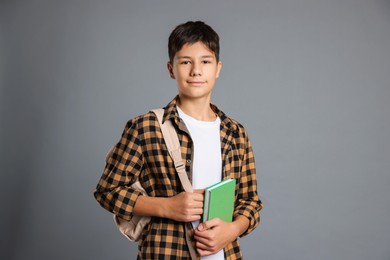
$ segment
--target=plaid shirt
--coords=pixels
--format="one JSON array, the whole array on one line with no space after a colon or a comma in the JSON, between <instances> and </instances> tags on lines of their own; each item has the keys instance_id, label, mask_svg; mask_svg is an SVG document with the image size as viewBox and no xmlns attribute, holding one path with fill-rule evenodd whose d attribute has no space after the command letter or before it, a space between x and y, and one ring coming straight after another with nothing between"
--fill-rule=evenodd
<instances>
[{"instance_id":1,"label":"plaid shirt","mask_svg":"<svg viewBox=\"0 0 390 260\"><path fill-rule=\"evenodd\" d=\"M150 112L144 115L134 118L127 123L120 140L115 146L112 154L106 160L106 167L94 193L96 199L105 209L122 218L128 220L132 215L132 211L140 192L129 188L138 178L149 196L164 197L172 197L183 191L180 181L172 160L169 155L156 116ZM233 178L237 179L234 216L242 215L248 218L250 223L249 227L242 236L246 235L255 229L259 223L260 218L259 214L262 204L257 194L257 184L253 152L246 131L243 126L228 117L212 103L211 108L221 118L220 134L221 138L222 170L222 179ZM184 223L165 218L153 217L151 222L139 243L138 259L190 259L189 253L185 238L185 224L191 234L191 238L194 231L190 223ZM166 106L163 121L172 120L178 134L182 152L182 157L185 162L186 170L192 181L193 142L183 121L179 116L176 107L177 97ZM237 239L224 248L225 259L241 259L242 256Z\"/></svg>"}]
</instances>

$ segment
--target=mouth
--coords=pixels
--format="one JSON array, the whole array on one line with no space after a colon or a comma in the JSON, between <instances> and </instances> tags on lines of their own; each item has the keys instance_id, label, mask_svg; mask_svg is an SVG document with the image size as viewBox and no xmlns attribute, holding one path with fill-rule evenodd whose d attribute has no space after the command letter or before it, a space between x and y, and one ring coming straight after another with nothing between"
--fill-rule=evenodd
<instances>
[{"instance_id":1,"label":"mouth","mask_svg":"<svg viewBox=\"0 0 390 260\"><path fill-rule=\"evenodd\" d=\"M205 81L187 81L187 83L191 85L198 86L202 85L206 83Z\"/></svg>"}]
</instances>

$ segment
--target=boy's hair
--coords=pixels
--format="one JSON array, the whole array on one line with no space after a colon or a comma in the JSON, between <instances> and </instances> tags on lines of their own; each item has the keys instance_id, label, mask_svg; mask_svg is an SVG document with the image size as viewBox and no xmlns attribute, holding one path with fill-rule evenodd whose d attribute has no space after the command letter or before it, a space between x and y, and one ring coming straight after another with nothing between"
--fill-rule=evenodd
<instances>
[{"instance_id":1,"label":"boy's hair","mask_svg":"<svg viewBox=\"0 0 390 260\"><path fill-rule=\"evenodd\" d=\"M173 65L173 60L176 53L186 44L193 44L200 41L208 47L215 55L217 61L219 61L219 37L217 33L208 25L201 21L188 21L188 22L178 25L171 33L169 37L168 46L169 62Z\"/></svg>"}]
</instances>

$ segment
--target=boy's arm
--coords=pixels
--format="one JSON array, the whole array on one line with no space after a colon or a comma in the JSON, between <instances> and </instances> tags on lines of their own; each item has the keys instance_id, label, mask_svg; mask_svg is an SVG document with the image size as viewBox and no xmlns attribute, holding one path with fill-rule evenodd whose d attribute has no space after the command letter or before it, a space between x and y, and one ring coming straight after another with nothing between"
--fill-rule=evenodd
<instances>
[{"instance_id":1,"label":"boy's arm","mask_svg":"<svg viewBox=\"0 0 390 260\"><path fill-rule=\"evenodd\" d=\"M136 125L133 120L128 122L118 143L108 154L106 160L106 167L94 193L95 198L102 207L123 219L130 220L133 214L143 216L154 216L168 218L179 221L189 222L199 220L200 216L203 212L203 191L194 191L194 193L189 193L183 192L170 198L142 196L142 193L130 187L137 178L143 167L143 155L141 145L138 136Z\"/></svg>"},{"instance_id":2,"label":"boy's arm","mask_svg":"<svg viewBox=\"0 0 390 260\"><path fill-rule=\"evenodd\" d=\"M131 218L134 205L137 200L142 194L141 192L130 187L136 180L143 167L143 156L141 147L135 122L132 120L127 123L120 140L107 156L105 168L94 193L95 198L102 207L123 219L128 220Z\"/></svg>"},{"instance_id":3,"label":"boy's arm","mask_svg":"<svg viewBox=\"0 0 390 260\"><path fill-rule=\"evenodd\" d=\"M242 161L242 165L239 183L238 195L237 196L236 206L233 215L235 220L239 216L244 216L249 220L249 224L248 228L244 233L240 234L240 238L248 234L254 230L258 226L260 222L260 216L259 211L262 209L263 205L257 194L257 182L255 161L251 144L248 138L247 132L243 128L243 133L245 152Z\"/></svg>"},{"instance_id":4,"label":"boy's arm","mask_svg":"<svg viewBox=\"0 0 390 260\"><path fill-rule=\"evenodd\" d=\"M193 193L183 192L175 196L167 198L157 197L139 196L136 202L135 206L133 210L133 214L137 215L146 216L155 216L159 217L172 219L177 221L186 222L190 222L200 220L201 216L203 212L203 196L204 190L195 190Z\"/></svg>"},{"instance_id":5,"label":"boy's arm","mask_svg":"<svg viewBox=\"0 0 390 260\"><path fill-rule=\"evenodd\" d=\"M245 130L243 130L241 138L244 149L244 153L242 157L242 168L241 168L237 198L233 215L234 221L229 223L218 219L213 219L199 225L195 232L195 238L197 241L197 249L199 254L203 256L213 254L217 252L239 237L245 236L254 230L258 225L260 221L260 217L259 212L262 208L262 204L257 194L257 184L254 158L252 148Z\"/></svg>"}]
</instances>

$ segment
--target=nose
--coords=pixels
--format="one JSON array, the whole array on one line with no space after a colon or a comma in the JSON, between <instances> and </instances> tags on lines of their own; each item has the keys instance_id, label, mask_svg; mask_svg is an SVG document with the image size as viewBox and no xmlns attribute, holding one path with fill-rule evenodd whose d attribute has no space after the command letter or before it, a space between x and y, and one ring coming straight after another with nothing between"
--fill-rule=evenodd
<instances>
[{"instance_id":1,"label":"nose","mask_svg":"<svg viewBox=\"0 0 390 260\"><path fill-rule=\"evenodd\" d=\"M195 63L194 63L191 69L190 75L193 76L199 76L203 73L201 73L201 68L199 64Z\"/></svg>"}]
</instances>

